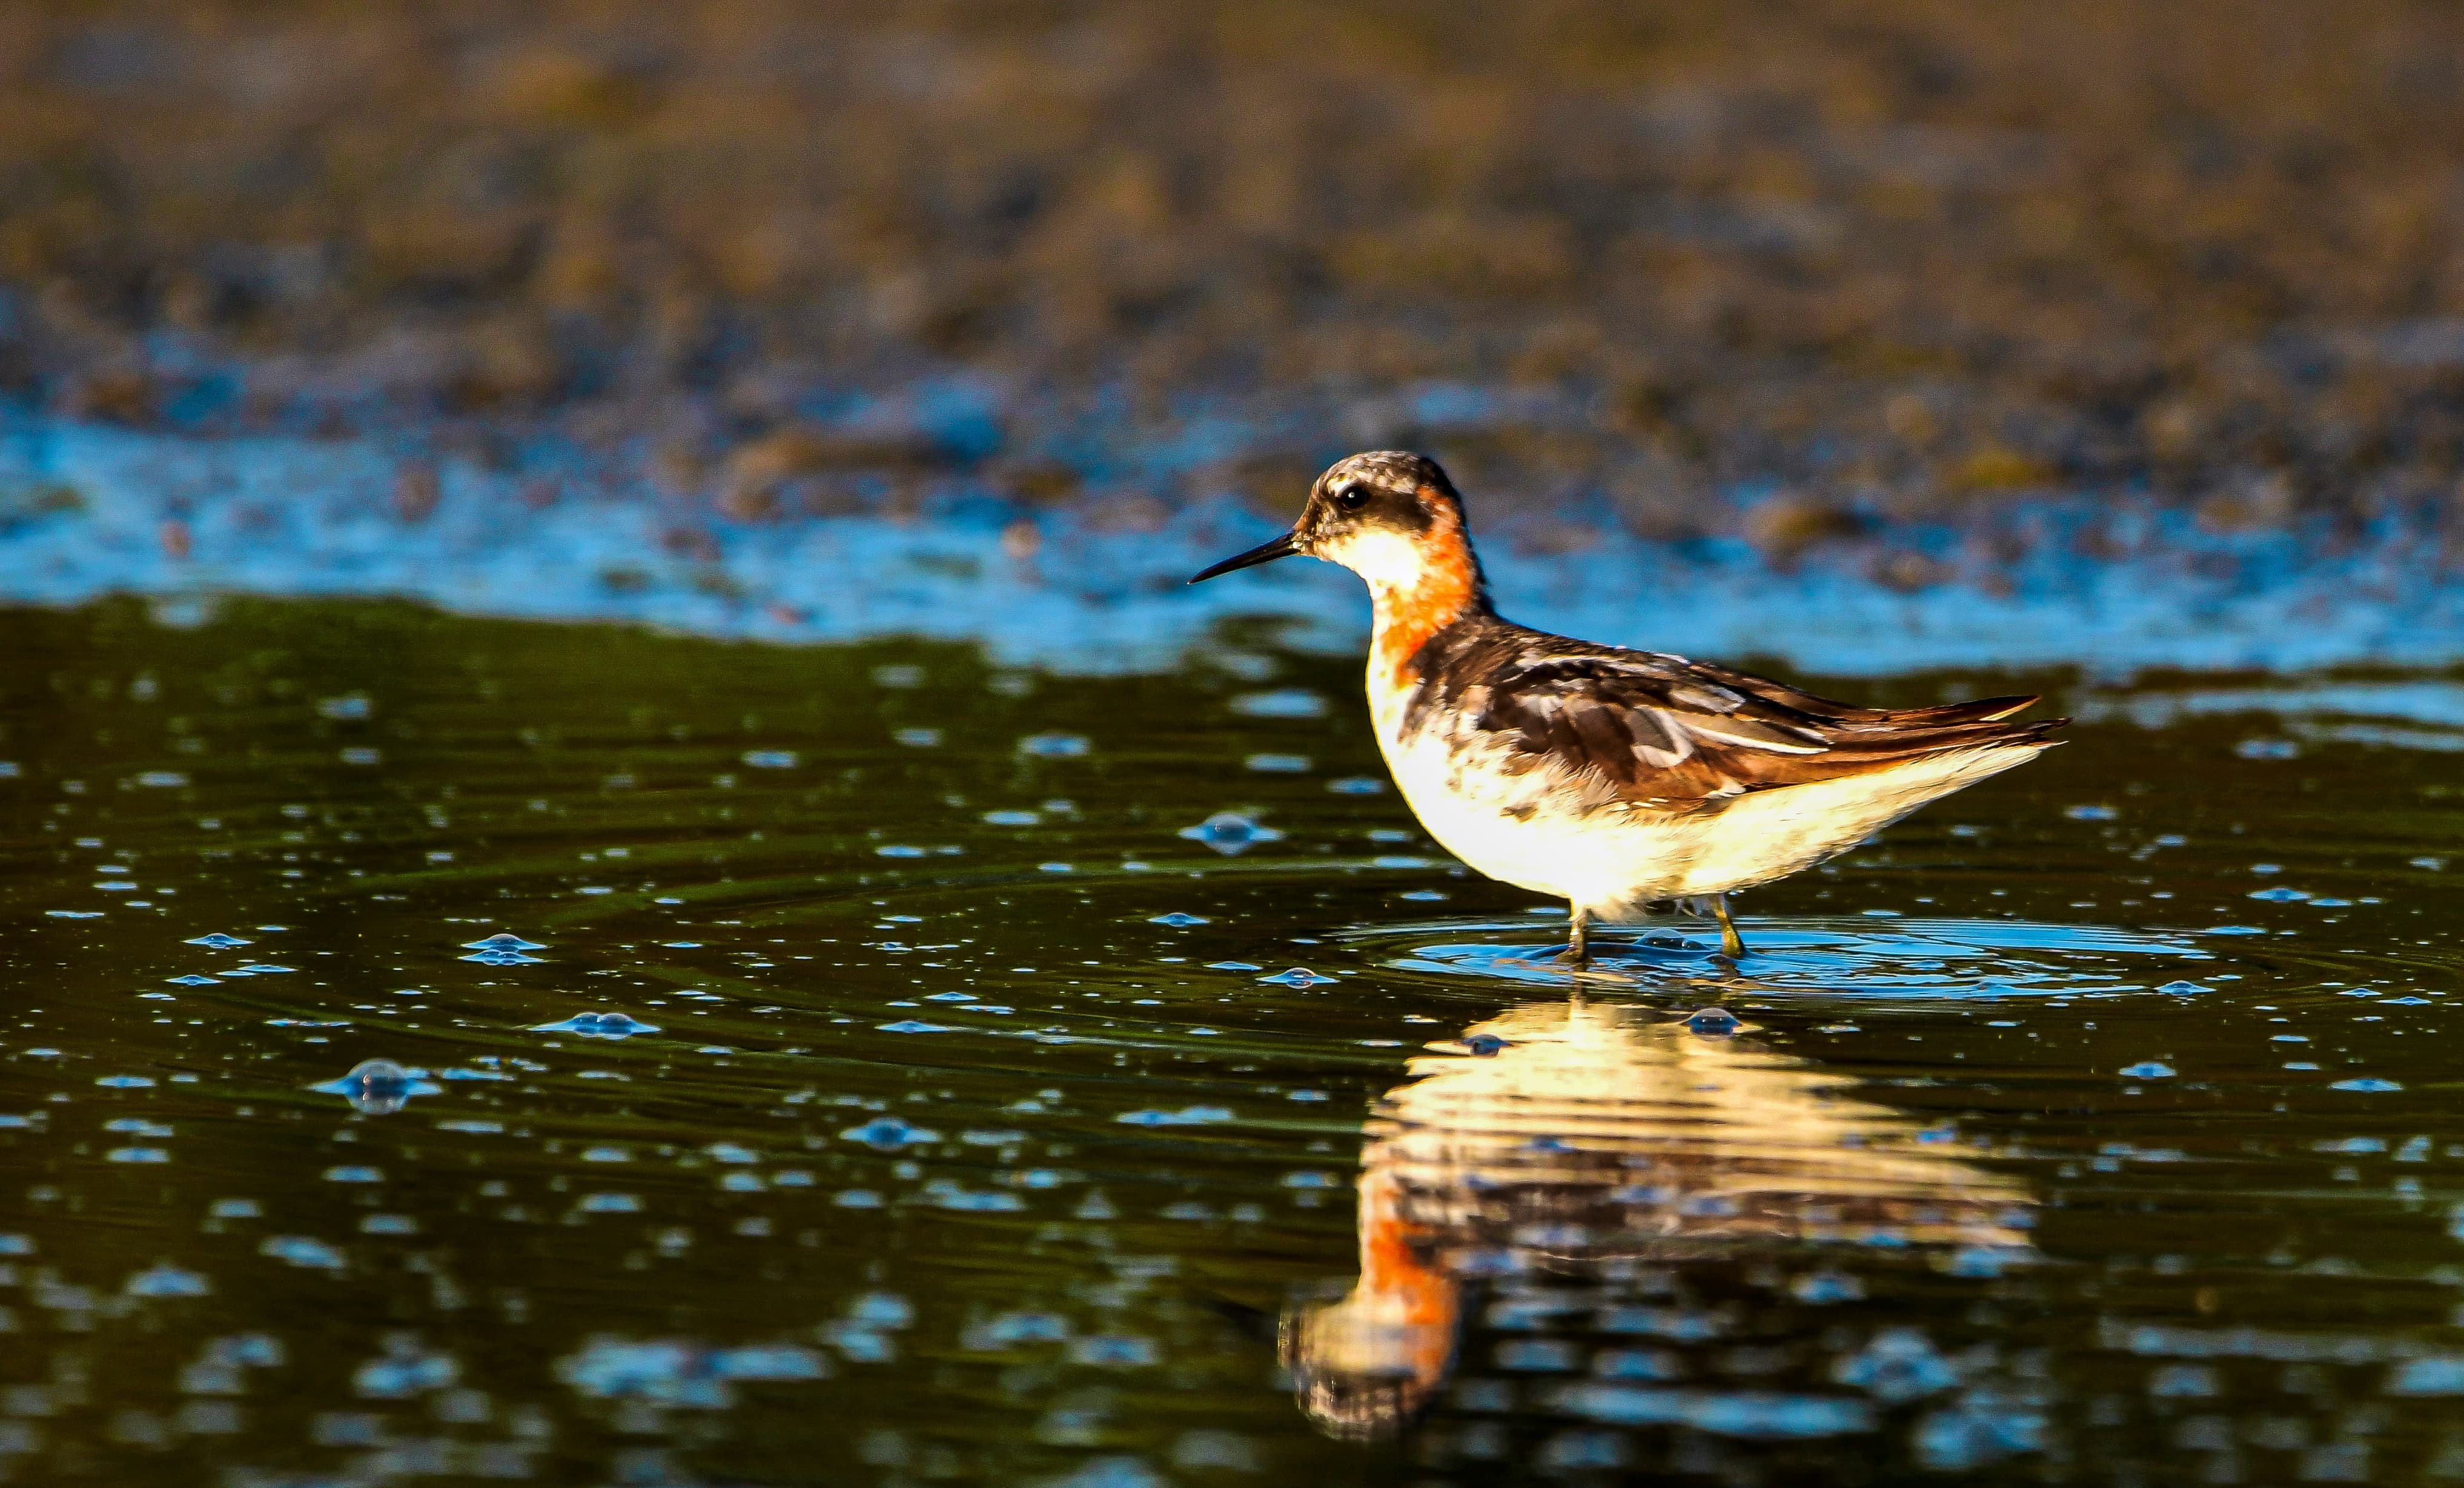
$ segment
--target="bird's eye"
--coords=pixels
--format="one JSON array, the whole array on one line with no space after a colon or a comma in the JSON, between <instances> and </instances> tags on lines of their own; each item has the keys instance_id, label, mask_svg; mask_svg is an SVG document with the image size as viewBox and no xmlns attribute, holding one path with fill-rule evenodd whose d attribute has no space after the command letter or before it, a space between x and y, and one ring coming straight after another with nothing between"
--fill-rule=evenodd
<instances>
[{"instance_id":1,"label":"bird's eye","mask_svg":"<svg viewBox=\"0 0 2464 1488\"><path fill-rule=\"evenodd\" d=\"M1338 489L1334 494L1335 502L1342 510L1356 511L1368 504L1369 493L1361 484L1351 484Z\"/></svg>"}]
</instances>

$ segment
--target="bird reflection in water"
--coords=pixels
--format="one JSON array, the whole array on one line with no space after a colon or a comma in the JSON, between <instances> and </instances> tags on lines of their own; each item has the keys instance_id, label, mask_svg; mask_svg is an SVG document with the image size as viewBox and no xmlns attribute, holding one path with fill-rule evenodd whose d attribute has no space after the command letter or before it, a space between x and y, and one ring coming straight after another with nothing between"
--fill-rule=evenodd
<instances>
[{"instance_id":1,"label":"bird reflection in water","mask_svg":"<svg viewBox=\"0 0 2464 1488\"><path fill-rule=\"evenodd\" d=\"M1517 1007L1419 1056L1369 1123L1358 1191L1359 1278L1345 1296L1287 1307L1280 1345L1301 1408L1329 1434L1362 1439L1395 1434L1420 1418L1453 1378L1453 1421L1422 1457L1504 1457L1514 1432L1555 1432L1513 1456L1569 1467L1639 1466L1637 1427L1676 1427L1668 1442L1702 1458L1712 1436L1808 1443L1873 1432L1891 1407L1925 1402L1915 1454L1927 1467L1964 1467L2035 1446L2042 1417L1989 1343L1952 1359L1885 1298L1860 1308L1867 1273L1989 1277L2031 1259L2032 1199L2019 1182L1985 1169L1903 1114L1844 1094L1850 1080L1753 1045L1750 1028L1715 1010L1683 1021L1651 1010L1576 1002Z\"/></svg>"}]
</instances>

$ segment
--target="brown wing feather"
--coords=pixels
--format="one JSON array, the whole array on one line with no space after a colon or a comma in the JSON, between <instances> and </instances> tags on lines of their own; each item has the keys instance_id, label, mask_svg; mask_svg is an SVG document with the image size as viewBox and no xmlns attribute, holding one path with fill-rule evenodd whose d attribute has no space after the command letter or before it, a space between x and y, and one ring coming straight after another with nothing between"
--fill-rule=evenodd
<instances>
[{"instance_id":1,"label":"brown wing feather","mask_svg":"<svg viewBox=\"0 0 2464 1488\"><path fill-rule=\"evenodd\" d=\"M1416 707L1444 701L1459 722L1503 752L1508 770L1569 770L1594 794L1613 799L1681 804L1862 773L1947 750L2042 744L2066 719L2018 724L2001 722L2037 700L2011 697L1909 710L1884 710L1843 705L1760 677L1668 655L1589 645L1491 620L1433 641L1421 672L1431 681Z\"/></svg>"}]
</instances>

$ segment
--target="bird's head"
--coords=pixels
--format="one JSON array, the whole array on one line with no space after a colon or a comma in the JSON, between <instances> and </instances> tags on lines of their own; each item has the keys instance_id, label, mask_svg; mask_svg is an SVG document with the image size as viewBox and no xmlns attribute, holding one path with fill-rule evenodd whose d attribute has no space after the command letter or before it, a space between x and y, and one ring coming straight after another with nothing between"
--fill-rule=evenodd
<instances>
[{"instance_id":1,"label":"bird's head","mask_svg":"<svg viewBox=\"0 0 2464 1488\"><path fill-rule=\"evenodd\" d=\"M1331 465L1313 484L1301 516L1289 532L1202 570L1190 583L1297 554L1315 557L1350 567L1376 589L1410 591L1431 577L1459 578L1476 589L1479 578L1464 530L1461 499L1438 463L1416 454L1390 451L1356 454Z\"/></svg>"}]
</instances>

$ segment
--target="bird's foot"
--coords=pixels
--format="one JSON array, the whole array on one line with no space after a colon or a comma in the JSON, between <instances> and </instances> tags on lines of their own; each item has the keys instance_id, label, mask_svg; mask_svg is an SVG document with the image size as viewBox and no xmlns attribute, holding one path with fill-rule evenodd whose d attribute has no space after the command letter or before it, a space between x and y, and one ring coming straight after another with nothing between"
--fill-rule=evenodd
<instances>
[{"instance_id":1,"label":"bird's foot","mask_svg":"<svg viewBox=\"0 0 2464 1488\"><path fill-rule=\"evenodd\" d=\"M1590 960L1588 944L1589 938L1589 916L1586 911L1576 907L1572 913L1572 926L1569 946L1555 959L1578 970L1588 967Z\"/></svg>"},{"instance_id":2,"label":"bird's foot","mask_svg":"<svg viewBox=\"0 0 2464 1488\"><path fill-rule=\"evenodd\" d=\"M1746 946L1729 912L1726 895L1711 896L1712 911L1718 922L1721 931L1722 954L1732 963L1741 960L1746 953Z\"/></svg>"}]
</instances>

